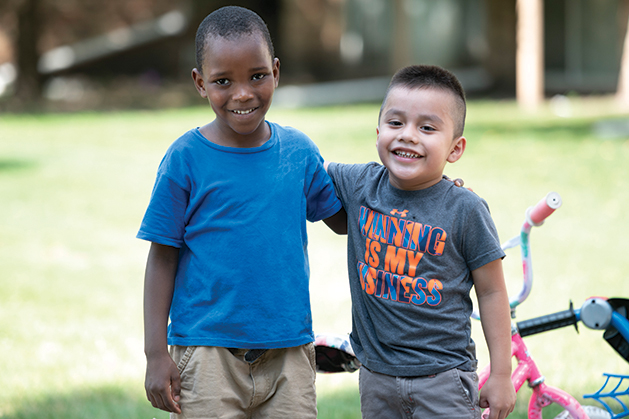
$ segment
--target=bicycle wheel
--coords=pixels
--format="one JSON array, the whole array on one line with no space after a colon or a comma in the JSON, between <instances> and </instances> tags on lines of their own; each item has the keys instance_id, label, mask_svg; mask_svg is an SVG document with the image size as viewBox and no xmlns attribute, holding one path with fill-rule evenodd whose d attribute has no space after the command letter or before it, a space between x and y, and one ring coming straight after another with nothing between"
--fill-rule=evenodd
<instances>
[{"instance_id":1,"label":"bicycle wheel","mask_svg":"<svg viewBox=\"0 0 629 419\"><path fill-rule=\"evenodd\" d=\"M610 413L605 410L595 406L588 405L584 405L583 408L590 419L612 419ZM555 417L554 419L571 419L572 417L568 411L564 409L564 411Z\"/></svg>"}]
</instances>

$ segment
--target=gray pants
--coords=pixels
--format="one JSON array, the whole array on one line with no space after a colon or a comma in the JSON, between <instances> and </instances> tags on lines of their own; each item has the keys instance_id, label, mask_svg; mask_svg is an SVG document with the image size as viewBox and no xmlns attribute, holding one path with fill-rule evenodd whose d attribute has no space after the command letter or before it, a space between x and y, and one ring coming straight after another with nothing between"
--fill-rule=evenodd
<instances>
[{"instance_id":1,"label":"gray pants","mask_svg":"<svg viewBox=\"0 0 629 419\"><path fill-rule=\"evenodd\" d=\"M436 418L451 419L480 419L481 412L478 399L478 377L476 372L468 372L454 369L430 376L414 377L396 377L372 372L361 366L359 381L362 419L432 419Z\"/></svg>"}]
</instances>

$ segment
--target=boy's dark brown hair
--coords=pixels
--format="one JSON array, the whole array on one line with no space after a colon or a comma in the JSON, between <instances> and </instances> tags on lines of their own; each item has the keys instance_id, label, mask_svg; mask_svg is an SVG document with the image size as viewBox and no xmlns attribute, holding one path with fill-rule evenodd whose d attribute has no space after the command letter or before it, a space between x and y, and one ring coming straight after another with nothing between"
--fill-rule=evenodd
<instances>
[{"instance_id":1,"label":"boy's dark brown hair","mask_svg":"<svg viewBox=\"0 0 629 419\"><path fill-rule=\"evenodd\" d=\"M275 58L274 49L271 36L265 23L259 15L248 9L237 6L227 6L216 10L208 15L201 23L197 29L195 41L196 53L196 61L197 69L202 73L202 67L205 51L209 37L220 37L228 39L236 39L241 36L245 35L260 34L267 45L271 58Z\"/></svg>"},{"instance_id":2,"label":"boy's dark brown hair","mask_svg":"<svg viewBox=\"0 0 629 419\"><path fill-rule=\"evenodd\" d=\"M451 114L454 124L454 134L456 138L462 136L464 129L466 113L466 102L464 89L454 74L438 66L428 65L413 65L401 69L393 76L386 91L380 112L379 119L380 120L381 113L386 103L389 92L396 87L402 87L410 89L437 89L451 92L455 99L455 109L451 109Z\"/></svg>"}]
</instances>

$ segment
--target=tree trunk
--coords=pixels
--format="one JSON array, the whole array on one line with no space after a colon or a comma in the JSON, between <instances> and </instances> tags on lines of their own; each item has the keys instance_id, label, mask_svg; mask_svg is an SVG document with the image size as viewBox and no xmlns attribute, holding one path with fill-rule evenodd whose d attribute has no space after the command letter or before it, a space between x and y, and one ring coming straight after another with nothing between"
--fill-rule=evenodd
<instances>
[{"instance_id":1,"label":"tree trunk","mask_svg":"<svg viewBox=\"0 0 629 419\"><path fill-rule=\"evenodd\" d=\"M489 53L484 62L484 68L491 75L495 91L504 95L512 96L515 92L516 54L516 0L486 0L484 1L487 12L487 39L489 46Z\"/></svg>"},{"instance_id":2,"label":"tree trunk","mask_svg":"<svg viewBox=\"0 0 629 419\"><path fill-rule=\"evenodd\" d=\"M543 34L543 0L518 0L516 5L517 9L517 42L516 65L516 96L519 105L528 110L534 110L542 103L544 95L544 57Z\"/></svg>"},{"instance_id":3,"label":"tree trunk","mask_svg":"<svg viewBox=\"0 0 629 419\"><path fill-rule=\"evenodd\" d=\"M402 68L412 64L412 60L409 21L408 13L406 6L407 0L395 0L392 2L392 6L394 17L394 24L391 48L392 52L390 72L393 74Z\"/></svg>"},{"instance_id":4,"label":"tree trunk","mask_svg":"<svg viewBox=\"0 0 629 419\"><path fill-rule=\"evenodd\" d=\"M40 0L22 0L17 9L18 27L17 40L16 44L17 56L18 77L16 84L16 99L22 103L32 103L36 101L41 97L42 89L42 79L38 71L37 67L39 55L37 48L37 44L39 39L40 29L39 10Z\"/></svg>"},{"instance_id":5,"label":"tree trunk","mask_svg":"<svg viewBox=\"0 0 629 419\"><path fill-rule=\"evenodd\" d=\"M619 17L621 19L621 30L624 35L623 51L622 52L620 69L617 88L616 97L620 105L625 109L629 109L629 20L629 2L625 0L619 3Z\"/></svg>"}]
</instances>

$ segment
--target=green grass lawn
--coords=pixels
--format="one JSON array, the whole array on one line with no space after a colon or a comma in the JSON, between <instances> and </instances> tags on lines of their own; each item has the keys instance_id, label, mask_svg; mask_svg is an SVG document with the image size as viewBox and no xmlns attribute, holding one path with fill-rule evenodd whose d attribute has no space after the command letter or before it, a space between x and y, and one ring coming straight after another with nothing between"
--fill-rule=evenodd
<instances>
[{"instance_id":1,"label":"green grass lawn","mask_svg":"<svg viewBox=\"0 0 629 419\"><path fill-rule=\"evenodd\" d=\"M143 273L148 244L134 238L149 197L157 166L167 146L186 129L206 123L212 116L208 107L179 110L55 115L0 115L0 354L0 375L3 385L0 400L0 418L167 418L145 401L143 386L144 365L141 310ZM609 99L572 100L572 117L556 117L549 108L532 115L519 112L513 102L470 102L466 132L468 147L461 161L447 167L446 174L460 178L487 200L503 241L518 233L525 209L552 190L562 194L564 206L531 236L536 282L529 300L518 309L518 320L566 309L571 298L578 307L590 295L629 297L627 246L629 195L625 182L629 177L629 134L615 138L598 138L593 128L598 120L622 117ZM527 343L548 382L578 395L598 389L604 372L629 374L629 367L601 338L601 333L582 328L579 335L569 328L528 338ZM375 131L378 105L365 105L323 109L273 109L268 119L301 129L311 136L328 160L352 163L376 160ZM311 283L315 331L345 333L351 328L344 238L332 235L322 224L310 225ZM319 375L318 379L320 418L360 418L356 374ZM517 292L521 273L517 249L504 260L511 294ZM481 366L489 360L480 327L474 327ZM514 417L525 418L526 403L522 400ZM522 389L525 398L531 390Z\"/></svg>"}]
</instances>

